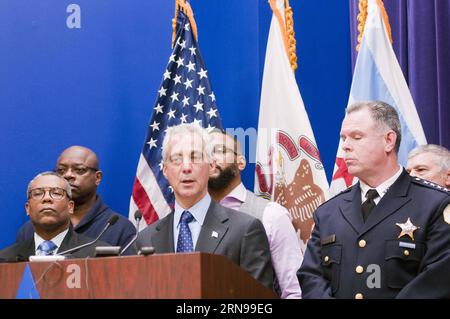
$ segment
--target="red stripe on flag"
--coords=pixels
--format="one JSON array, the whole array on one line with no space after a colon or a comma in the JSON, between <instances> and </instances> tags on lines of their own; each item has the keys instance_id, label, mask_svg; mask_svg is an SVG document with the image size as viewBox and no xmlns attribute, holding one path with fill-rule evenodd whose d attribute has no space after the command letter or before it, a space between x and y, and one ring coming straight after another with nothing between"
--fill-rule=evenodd
<instances>
[{"instance_id":1,"label":"red stripe on flag","mask_svg":"<svg viewBox=\"0 0 450 319\"><path fill-rule=\"evenodd\" d=\"M145 190L136 176L134 183L132 192L132 196L134 201L139 209L140 209L147 224L151 224L159 219L159 217L150 200Z\"/></svg>"}]
</instances>

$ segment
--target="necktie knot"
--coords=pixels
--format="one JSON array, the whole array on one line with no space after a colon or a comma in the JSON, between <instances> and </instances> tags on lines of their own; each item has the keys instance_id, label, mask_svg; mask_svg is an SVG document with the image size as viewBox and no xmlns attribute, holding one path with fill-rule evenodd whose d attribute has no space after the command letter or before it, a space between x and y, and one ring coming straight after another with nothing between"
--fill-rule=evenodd
<instances>
[{"instance_id":1,"label":"necktie knot","mask_svg":"<svg viewBox=\"0 0 450 319\"><path fill-rule=\"evenodd\" d=\"M51 241L43 241L38 247L38 252L40 252L40 255L46 255L44 256L51 255L52 255L54 251L55 251L57 247L55 243Z\"/></svg>"},{"instance_id":2,"label":"necktie knot","mask_svg":"<svg viewBox=\"0 0 450 319\"><path fill-rule=\"evenodd\" d=\"M184 224L188 224L194 220L194 218L192 214L188 211L184 211L181 216L180 221L180 222Z\"/></svg>"},{"instance_id":3,"label":"necktie knot","mask_svg":"<svg viewBox=\"0 0 450 319\"><path fill-rule=\"evenodd\" d=\"M366 193L366 197L368 200L372 200L378 197L379 195L376 189L371 189Z\"/></svg>"}]
</instances>

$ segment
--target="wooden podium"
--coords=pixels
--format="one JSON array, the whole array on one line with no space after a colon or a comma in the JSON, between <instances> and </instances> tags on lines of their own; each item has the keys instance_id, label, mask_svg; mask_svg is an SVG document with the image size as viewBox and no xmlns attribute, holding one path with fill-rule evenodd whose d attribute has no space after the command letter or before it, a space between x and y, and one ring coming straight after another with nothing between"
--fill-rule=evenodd
<instances>
[{"instance_id":1,"label":"wooden podium","mask_svg":"<svg viewBox=\"0 0 450 319\"><path fill-rule=\"evenodd\" d=\"M271 290L265 287L238 266L230 261L225 256L202 253L189 253L187 254L163 254L148 256L134 256L76 259L72 259L56 262L39 262L0 264L0 298L15 298L26 264L29 264L40 298L59 299L122 298L128 299L135 298L141 299L156 298L172 299L233 298L257 298L268 299L277 297Z\"/></svg>"}]
</instances>

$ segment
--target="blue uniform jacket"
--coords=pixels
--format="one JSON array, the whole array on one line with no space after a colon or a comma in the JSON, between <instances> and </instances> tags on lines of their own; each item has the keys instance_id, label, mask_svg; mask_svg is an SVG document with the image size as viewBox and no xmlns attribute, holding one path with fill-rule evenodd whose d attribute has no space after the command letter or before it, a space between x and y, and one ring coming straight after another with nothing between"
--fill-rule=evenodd
<instances>
[{"instance_id":1,"label":"blue uniform jacket","mask_svg":"<svg viewBox=\"0 0 450 319\"><path fill-rule=\"evenodd\" d=\"M450 206L450 197L448 191L431 186L429 182L410 176L404 171L385 194L364 223L361 212L361 196L359 183L321 205L314 213L315 226L307 247L302 265L297 274L301 285L303 298L450 298ZM414 240L408 235L401 235L401 229L397 224L405 224L409 218L413 226L420 227L413 232Z\"/></svg>"},{"instance_id":2,"label":"blue uniform jacket","mask_svg":"<svg viewBox=\"0 0 450 319\"><path fill-rule=\"evenodd\" d=\"M73 229L76 232L90 238L96 238L106 225L109 219L112 215L117 214L119 218L116 223L112 226L102 235L101 240L108 243L113 246L120 246L124 247L134 236L136 232L136 229L130 221L122 215L114 211L104 203L98 194L96 201L83 218ZM31 221L27 221L19 230L16 237L16 242L24 241L33 237L34 231Z\"/></svg>"}]
</instances>

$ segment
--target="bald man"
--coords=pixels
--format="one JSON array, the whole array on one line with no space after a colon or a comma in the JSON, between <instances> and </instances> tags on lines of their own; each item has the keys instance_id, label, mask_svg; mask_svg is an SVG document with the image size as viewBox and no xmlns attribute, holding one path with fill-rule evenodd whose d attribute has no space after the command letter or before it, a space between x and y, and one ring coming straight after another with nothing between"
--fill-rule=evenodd
<instances>
[{"instance_id":1,"label":"bald man","mask_svg":"<svg viewBox=\"0 0 450 319\"><path fill-rule=\"evenodd\" d=\"M103 229L111 216L115 214L119 215L119 220L102 235L101 239L106 242L114 246L125 246L133 237L135 233L135 228L131 222L126 218L114 211L105 204L97 193L97 188L101 181L103 173L99 168L99 164L97 156L93 151L88 148L81 146L71 146L63 151L57 160L55 171L69 182L72 193L72 198L75 204L74 213L69 217L76 233L77 232L91 238L96 238ZM20 229L16 238L16 242L20 242L28 239L33 236L33 228L30 222L26 222Z\"/></svg>"}]
</instances>

